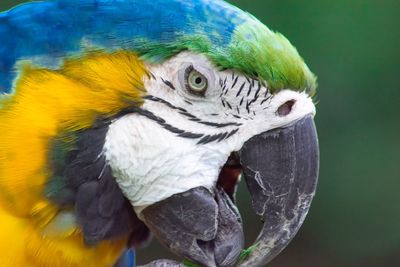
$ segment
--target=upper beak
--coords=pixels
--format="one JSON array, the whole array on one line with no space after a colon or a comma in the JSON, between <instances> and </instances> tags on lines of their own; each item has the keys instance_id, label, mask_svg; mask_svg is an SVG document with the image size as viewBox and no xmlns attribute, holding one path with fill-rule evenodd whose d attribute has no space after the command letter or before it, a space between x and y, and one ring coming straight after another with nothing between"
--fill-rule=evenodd
<instances>
[{"instance_id":1,"label":"upper beak","mask_svg":"<svg viewBox=\"0 0 400 267\"><path fill-rule=\"evenodd\" d=\"M239 266L263 266L271 260L285 248L300 228L308 212L316 189L319 167L319 153L318 142L314 120L310 117L306 117L285 128L273 130L254 137L245 143L240 152L241 161L247 185L251 194L253 208L257 214L261 216L264 222L263 228L256 241L248 258L243 261Z\"/></svg>"},{"instance_id":2,"label":"upper beak","mask_svg":"<svg viewBox=\"0 0 400 267\"><path fill-rule=\"evenodd\" d=\"M240 262L238 266L263 266L271 260L284 249L297 232L307 215L313 197L315 193L318 176L319 160L318 140L314 123L312 118L308 116L286 127L272 130L256 136L247 141L239 152L240 160L247 185L251 195L253 210L261 217L264 224L262 230L246 258ZM144 210L142 214L145 222L155 236L176 253L204 266L235 266L237 262L244 243L244 237L240 215L228 195L223 190L218 189L213 194L204 188L196 188L187 192L175 195Z\"/></svg>"}]
</instances>

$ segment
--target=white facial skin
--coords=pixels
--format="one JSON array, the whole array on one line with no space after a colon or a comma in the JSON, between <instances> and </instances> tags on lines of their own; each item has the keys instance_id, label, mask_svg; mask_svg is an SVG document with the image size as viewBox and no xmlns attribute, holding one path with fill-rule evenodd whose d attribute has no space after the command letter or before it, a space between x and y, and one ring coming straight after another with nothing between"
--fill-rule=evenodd
<instances>
[{"instance_id":1,"label":"white facial skin","mask_svg":"<svg viewBox=\"0 0 400 267\"><path fill-rule=\"evenodd\" d=\"M104 153L123 192L131 202L138 214L147 206L163 200L173 195L201 186L214 190L220 170L225 163L231 152L240 150L245 141L256 135L291 123L306 116L315 114L315 107L307 93L283 90L273 95L258 81L232 70L220 71L204 56L188 52L183 52L160 65L147 65L154 77L144 81L148 96L141 108L145 112L128 114L114 121L110 126L104 148ZM188 77L191 69L197 70L207 81L206 89L203 95L188 85ZM287 115L277 113L278 108L288 101L294 103Z\"/></svg>"}]
</instances>

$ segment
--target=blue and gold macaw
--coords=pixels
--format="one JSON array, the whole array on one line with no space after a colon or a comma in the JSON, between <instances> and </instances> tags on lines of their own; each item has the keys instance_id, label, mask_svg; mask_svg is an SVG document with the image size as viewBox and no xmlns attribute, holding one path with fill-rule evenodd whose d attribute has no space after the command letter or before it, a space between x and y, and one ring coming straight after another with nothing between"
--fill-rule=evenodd
<instances>
[{"instance_id":1,"label":"blue and gold macaw","mask_svg":"<svg viewBox=\"0 0 400 267\"><path fill-rule=\"evenodd\" d=\"M52 267L59 266L105 267L114 265L127 249L143 245L152 234L177 255L203 266L262 266L280 252L297 232L307 213L314 193L318 174L318 145L314 122L315 108L312 99L316 89L316 80L294 47L281 34L273 32L251 15L220 0L159 0L149 1L127 0L55 0L27 3L0 14L0 266ZM243 251L244 239L240 215L235 205L235 189L241 173L247 182L255 212L263 218L264 225L259 237L251 248ZM154 266L180 266L180 262L155 261ZM133 266L131 254L119 261L120 265Z\"/></svg>"}]
</instances>

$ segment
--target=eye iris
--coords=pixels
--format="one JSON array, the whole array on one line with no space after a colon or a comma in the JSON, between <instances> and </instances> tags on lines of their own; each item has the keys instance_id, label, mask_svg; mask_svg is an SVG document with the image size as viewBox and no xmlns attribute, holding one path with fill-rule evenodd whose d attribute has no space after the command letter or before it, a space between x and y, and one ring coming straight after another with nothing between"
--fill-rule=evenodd
<instances>
[{"instance_id":1,"label":"eye iris","mask_svg":"<svg viewBox=\"0 0 400 267\"><path fill-rule=\"evenodd\" d=\"M205 90L206 90L208 85L207 83L207 79L200 73L194 69L192 69L189 74L188 77L187 81L188 83L188 89L194 93L197 94L204 94Z\"/></svg>"},{"instance_id":2,"label":"eye iris","mask_svg":"<svg viewBox=\"0 0 400 267\"><path fill-rule=\"evenodd\" d=\"M201 77L199 73L195 72L192 72L190 76L190 85L195 88L202 89L203 86L205 86L205 84L202 77Z\"/></svg>"},{"instance_id":3,"label":"eye iris","mask_svg":"<svg viewBox=\"0 0 400 267\"><path fill-rule=\"evenodd\" d=\"M198 74L196 73L191 76L191 83L192 87L194 87L196 89L202 90L205 88L202 88L206 85L203 81L203 78Z\"/></svg>"}]
</instances>

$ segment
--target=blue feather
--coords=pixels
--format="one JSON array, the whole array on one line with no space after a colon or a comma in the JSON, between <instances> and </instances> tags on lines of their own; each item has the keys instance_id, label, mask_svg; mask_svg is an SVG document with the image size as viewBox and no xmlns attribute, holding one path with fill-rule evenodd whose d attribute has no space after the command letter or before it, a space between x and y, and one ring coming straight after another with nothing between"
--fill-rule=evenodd
<instances>
[{"instance_id":1,"label":"blue feather","mask_svg":"<svg viewBox=\"0 0 400 267\"><path fill-rule=\"evenodd\" d=\"M155 0L151 1L133 0L54 0L56 1L34 2L22 5L0 14L0 93L11 93L12 83L16 76L15 64L22 59L28 59L41 66L51 68L57 68L63 57L74 55L83 51L88 47L105 49L111 51L117 49L129 49L143 53L152 48L150 44L169 46L173 47L179 38L196 34L200 34L207 37L214 45L219 46L227 45L235 28L235 22L243 21L246 16L242 18L245 13L223 1L211 0L188 1L184 0Z\"/></svg>"},{"instance_id":2,"label":"blue feather","mask_svg":"<svg viewBox=\"0 0 400 267\"><path fill-rule=\"evenodd\" d=\"M128 250L122 255L118 261L113 267L135 267L136 265L136 256L135 251L131 250Z\"/></svg>"}]
</instances>

